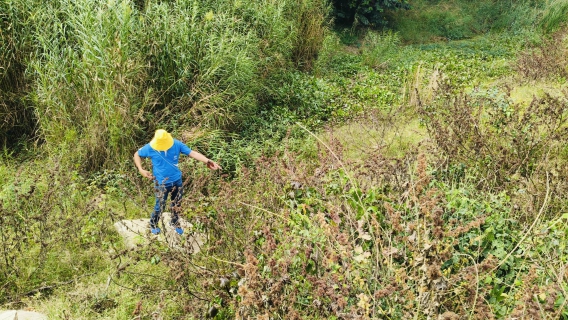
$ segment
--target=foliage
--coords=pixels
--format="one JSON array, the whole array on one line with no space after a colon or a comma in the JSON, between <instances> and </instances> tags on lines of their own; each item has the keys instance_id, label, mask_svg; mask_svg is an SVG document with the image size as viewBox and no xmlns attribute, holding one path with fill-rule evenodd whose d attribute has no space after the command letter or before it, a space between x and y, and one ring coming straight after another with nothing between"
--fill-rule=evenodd
<instances>
[{"instance_id":1,"label":"foliage","mask_svg":"<svg viewBox=\"0 0 568 320\"><path fill-rule=\"evenodd\" d=\"M382 64L387 62L394 54L399 47L400 39L397 34L390 32L380 34L373 32L368 32L364 40L361 52L362 60L362 64L371 68L380 68Z\"/></svg>"},{"instance_id":2,"label":"foliage","mask_svg":"<svg viewBox=\"0 0 568 320\"><path fill-rule=\"evenodd\" d=\"M470 38L475 35L485 34L489 32L502 32L521 33L526 29L533 29L540 19L543 11L553 7L543 1L523 0L514 2L503 0L494 1L490 0L483 0L474 2L461 0L416 0L411 2L412 10L388 11L386 18L390 28L396 30L405 42L422 43L434 41L446 41Z\"/></svg>"},{"instance_id":3,"label":"foliage","mask_svg":"<svg viewBox=\"0 0 568 320\"><path fill-rule=\"evenodd\" d=\"M383 13L384 10L389 9L395 9L399 8L410 9L408 0L334 0L332 1L335 11L335 15L338 22L356 26L360 25L368 27L378 27L385 24Z\"/></svg>"},{"instance_id":4,"label":"foliage","mask_svg":"<svg viewBox=\"0 0 568 320\"><path fill-rule=\"evenodd\" d=\"M551 316L562 311L557 301L565 298L561 290L546 282L556 276L529 270L535 254L550 254L545 235L531 232L531 241L522 242L521 224L506 193L493 194L477 190L471 180L448 180L447 175L429 171L424 154L415 159L412 152L401 159L384 157L379 150L368 151L363 164L347 164L342 155L343 146L331 135L327 146L319 145L314 161L304 162L299 154L289 151L276 156L259 158L252 169L243 168L240 175L227 182L196 172L184 201L185 215L194 222L195 232L206 232L210 241L201 247L201 255L191 255L191 251L170 253L157 247L124 254L123 259L130 261L117 275L129 275L157 254L176 276L177 282L167 284L183 302L186 312L198 316L216 310L219 319L262 317L302 318L377 317L389 316L397 318L458 315L482 318L530 315L542 302L543 312ZM566 233L555 231L554 240L566 250ZM543 301L535 303L530 292L542 292ZM132 281L120 276L122 286L130 286ZM416 169L409 173L405 165L416 162ZM556 268L540 264L539 268L552 272ZM532 307L523 310L523 303Z\"/></svg>"},{"instance_id":5,"label":"foliage","mask_svg":"<svg viewBox=\"0 0 568 320\"><path fill-rule=\"evenodd\" d=\"M315 62L313 67L312 72L315 76L322 78L335 66L339 64L335 62L337 58L341 53L342 46L340 38L335 32L331 32L324 38L322 43L322 47Z\"/></svg>"},{"instance_id":6,"label":"foliage","mask_svg":"<svg viewBox=\"0 0 568 320\"><path fill-rule=\"evenodd\" d=\"M46 8L37 8L37 25L33 36L40 46L42 54L31 63L36 79L36 88L33 93L42 136L50 147L58 146L78 156L72 159L85 171L99 168L110 160L116 161L130 153L125 147L133 144L133 138L141 128L145 104L151 92L144 89L142 81L145 77L144 62L138 51L136 29L138 18L127 2L97 3L93 1L67 2L46 3Z\"/></svg>"},{"instance_id":7,"label":"foliage","mask_svg":"<svg viewBox=\"0 0 568 320\"><path fill-rule=\"evenodd\" d=\"M170 118L177 113L178 121L203 122L206 126L221 127L238 121L235 116L245 117L256 105L254 99L260 84L257 75L259 67L258 54L258 36L244 23L248 20L235 20L232 15L248 8L235 8L236 12L225 13L219 8L212 8L194 1L183 1L174 3L163 2L147 6L141 30L148 30L142 43L146 46L143 51L150 66L150 79L155 79L154 90L160 93L161 99L157 102L162 105L156 109L157 123L164 122L171 126ZM266 10L275 9L267 5ZM283 40L277 37L274 41Z\"/></svg>"},{"instance_id":8,"label":"foliage","mask_svg":"<svg viewBox=\"0 0 568 320\"><path fill-rule=\"evenodd\" d=\"M547 33L551 33L566 25L568 21L568 2L561 0L550 0L547 6L544 14L540 23L543 30Z\"/></svg>"},{"instance_id":9,"label":"foliage","mask_svg":"<svg viewBox=\"0 0 568 320\"><path fill-rule=\"evenodd\" d=\"M237 130L243 121L259 109L259 102L271 99L266 89L278 82L280 73L297 68L309 69L317 55L326 32L329 8L324 1L246 2L222 1L214 3L203 1L156 2L148 1L142 6L129 0L105 1L94 0L42 2L28 0L20 2L3 2L2 42L2 79L3 111L2 133L37 133L36 138L44 140L55 154L60 148L70 155L68 161L83 171L98 170L129 156L140 141L144 141L158 125L174 131L178 126L200 123L205 127Z\"/></svg>"},{"instance_id":10,"label":"foliage","mask_svg":"<svg viewBox=\"0 0 568 320\"><path fill-rule=\"evenodd\" d=\"M468 163L478 176L483 178L478 182L480 187L492 189L504 187L510 179L528 178L541 174L541 165L546 163L545 159L567 138L565 130L566 122L565 116L567 108L566 101L550 96L536 98L527 106L516 105L510 101L506 93L502 93L497 90L483 91L475 91L470 94L456 93L446 84L442 83L433 101L427 105L422 105L418 111L435 142L453 164Z\"/></svg>"},{"instance_id":11,"label":"foliage","mask_svg":"<svg viewBox=\"0 0 568 320\"><path fill-rule=\"evenodd\" d=\"M28 57L33 50L31 32L33 20L28 14L30 6L33 6L33 2L25 3L18 1L3 1L0 5L0 119L0 140L2 147L14 147L20 142L26 142L34 136L36 128L36 120L28 96L31 84L30 79L25 74Z\"/></svg>"},{"instance_id":12,"label":"foliage","mask_svg":"<svg viewBox=\"0 0 568 320\"><path fill-rule=\"evenodd\" d=\"M293 51L292 57L296 64L303 70L311 70L313 62L315 61L323 45L323 42L327 33L327 26L329 19L328 15L331 10L325 1L309 1L303 0L293 9L298 11L296 15L298 29Z\"/></svg>"},{"instance_id":13,"label":"foliage","mask_svg":"<svg viewBox=\"0 0 568 320\"><path fill-rule=\"evenodd\" d=\"M85 0L44 3L19 2L22 17L36 18L32 37L37 45L23 60L31 72L19 97L30 94L48 144L36 160L26 160L5 150L0 167L0 217L4 232L0 237L0 300L4 307L31 308L47 312L51 318L84 319L208 318L221 319L248 318L324 319L379 318L451 319L462 318L560 318L568 316L565 266L568 255L567 204L566 97L556 92L538 95L531 103L517 103L507 87L535 79L517 67L524 63L546 70L551 62L529 64L540 50L532 47L514 65L517 51L541 36L530 31L419 45L403 45L404 34L367 32L367 38L343 47L339 35L325 34L321 2L275 1L117 1L91 2ZM186 179L181 215L193 224L180 239L183 249L169 248L157 240L126 250L111 225L120 218L147 218L152 208L152 185L138 176L131 164L132 149L160 125L169 128L176 136L224 165L224 172L211 174L200 162L190 161L179 163ZM444 16L474 35L500 21L490 21L502 1L476 3L488 19L472 30L452 9ZM192 236L206 236L198 255L189 244ZM549 88L564 80L556 70L545 77ZM297 41L298 33L317 30L314 42ZM314 12L313 20L301 22L295 13ZM111 129L121 131L125 123L129 121L136 125L112 138ZM113 145L115 154L96 154L105 145ZM343 126L358 129L347 139ZM440 10L442 1L428 1ZM310 65L312 73L299 72Z\"/></svg>"}]
</instances>

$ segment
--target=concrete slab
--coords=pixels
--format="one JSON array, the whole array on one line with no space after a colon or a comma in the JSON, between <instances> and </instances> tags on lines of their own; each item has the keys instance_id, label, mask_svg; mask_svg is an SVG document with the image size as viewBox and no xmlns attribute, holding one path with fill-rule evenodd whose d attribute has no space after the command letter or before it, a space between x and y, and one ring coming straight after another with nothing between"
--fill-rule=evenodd
<instances>
[{"instance_id":1,"label":"concrete slab","mask_svg":"<svg viewBox=\"0 0 568 320\"><path fill-rule=\"evenodd\" d=\"M200 252L201 248L206 241L206 235L194 232L193 225L180 217L179 221L180 225L184 230L184 234L180 236L176 233L174 228L169 225L171 218L171 212L163 212L159 226L162 232L158 235L151 234L149 226L149 219L122 220L115 223L114 226L117 231L122 237L127 248L132 248L138 245L145 245L154 240L164 241L172 248L186 253L193 254Z\"/></svg>"},{"instance_id":2,"label":"concrete slab","mask_svg":"<svg viewBox=\"0 0 568 320\"><path fill-rule=\"evenodd\" d=\"M0 311L0 320L45 320L49 319L45 315L35 312L20 310L10 310L6 311Z\"/></svg>"}]
</instances>

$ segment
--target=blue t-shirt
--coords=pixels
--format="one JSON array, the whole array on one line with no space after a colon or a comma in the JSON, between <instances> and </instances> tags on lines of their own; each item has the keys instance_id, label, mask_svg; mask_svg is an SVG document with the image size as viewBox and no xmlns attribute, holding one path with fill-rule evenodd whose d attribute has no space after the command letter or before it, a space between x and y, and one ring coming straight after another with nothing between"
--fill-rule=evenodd
<instances>
[{"instance_id":1,"label":"blue t-shirt","mask_svg":"<svg viewBox=\"0 0 568 320\"><path fill-rule=\"evenodd\" d=\"M187 145L176 139L174 139L174 144L167 151L158 151L154 149L148 143L138 150L138 155L141 157L147 157L152 160L153 174L158 184L170 185L183 177L178 167L178 163L180 154L190 155L191 150Z\"/></svg>"}]
</instances>

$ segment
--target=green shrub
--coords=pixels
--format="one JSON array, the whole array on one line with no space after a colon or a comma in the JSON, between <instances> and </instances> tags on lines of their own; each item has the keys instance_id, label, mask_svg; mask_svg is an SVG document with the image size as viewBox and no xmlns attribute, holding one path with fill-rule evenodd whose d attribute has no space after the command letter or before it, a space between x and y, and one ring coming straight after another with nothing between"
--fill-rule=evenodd
<instances>
[{"instance_id":1,"label":"green shrub","mask_svg":"<svg viewBox=\"0 0 568 320\"><path fill-rule=\"evenodd\" d=\"M538 24L544 11L549 12L545 21L549 20L553 25L562 20L562 2L525 0L512 2L504 0L494 1L487 0L477 1L451 0L435 1L419 0L413 2L411 10L388 12L387 16L390 28L399 32L401 37L405 41L416 43L422 43L431 41L463 39L488 32L503 31L514 33L525 32L522 30L533 29ZM543 26L548 23L542 21Z\"/></svg>"},{"instance_id":2,"label":"green shrub","mask_svg":"<svg viewBox=\"0 0 568 320\"><path fill-rule=\"evenodd\" d=\"M281 125L285 133L296 121L300 120L305 123L308 127L313 128L320 126L329 121L340 121L344 118L351 116L355 113L346 102L350 101L349 97L342 96L342 90L347 84L340 81L336 83L335 79L324 78L320 78L299 73L293 73L288 76L286 82L278 88L274 88L274 99L271 103L275 106L274 111L279 112L281 115L270 115L274 120L280 118L282 122L277 122L270 126L274 127ZM333 68L341 67L337 65Z\"/></svg>"},{"instance_id":3,"label":"green shrub","mask_svg":"<svg viewBox=\"0 0 568 320\"><path fill-rule=\"evenodd\" d=\"M1 60L10 68L2 68L0 81L2 98L0 109L5 119L0 126L1 133L38 133L49 149L56 152L63 149L74 155L68 162L86 171L97 170L130 156L136 145L147 139L158 126L174 131L179 127L198 124L215 129L239 130L243 120L256 113L260 105L271 99L268 88L279 85L280 74L296 68L310 69L321 47L327 28L329 6L323 0L271 2L259 1L254 2L226 1L212 2L192 0L173 2L146 1L143 5L127 0L108 1L96 0L37 2L27 0L17 3L10 1L2 3L3 14L2 25L8 32L2 32Z\"/></svg>"},{"instance_id":4,"label":"green shrub","mask_svg":"<svg viewBox=\"0 0 568 320\"><path fill-rule=\"evenodd\" d=\"M322 47L314 64L313 71L312 69L313 74L319 77L322 77L331 72L337 64L333 62L336 60L337 56L341 54L342 45L339 36L335 33L329 33L324 39L322 43Z\"/></svg>"},{"instance_id":5,"label":"green shrub","mask_svg":"<svg viewBox=\"0 0 568 320\"><path fill-rule=\"evenodd\" d=\"M324 36L328 9L323 1L301 1L299 9L295 0L276 3L236 2L219 2L213 6L195 1L188 1L175 4L162 4L146 7L146 29L151 31L148 35L148 59L153 67L150 77L158 82L157 90L161 90L163 106L182 114L181 120L191 123L201 122L215 128L237 128L241 121L255 113L258 106L257 98L264 98L267 94L263 89L279 80L279 73L288 69L292 62L301 67L309 69L320 48Z\"/></svg>"},{"instance_id":6,"label":"green shrub","mask_svg":"<svg viewBox=\"0 0 568 320\"><path fill-rule=\"evenodd\" d=\"M427 42L433 40L457 40L467 38L472 36L472 22L476 22L474 17L459 5L450 2L448 5L429 5L425 3L421 7L416 7L406 13L400 12L395 16L392 27L399 32L402 38L407 41L416 42Z\"/></svg>"},{"instance_id":7,"label":"green shrub","mask_svg":"<svg viewBox=\"0 0 568 320\"><path fill-rule=\"evenodd\" d=\"M385 25L384 11L390 9L398 9L402 8L406 9L410 9L409 1L405 0L386 0L380 1L358 0L333 0L334 12L336 20L341 23L351 25L354 27L361 25L367 27L379 27Z\"/></svg>"}]
</instances>

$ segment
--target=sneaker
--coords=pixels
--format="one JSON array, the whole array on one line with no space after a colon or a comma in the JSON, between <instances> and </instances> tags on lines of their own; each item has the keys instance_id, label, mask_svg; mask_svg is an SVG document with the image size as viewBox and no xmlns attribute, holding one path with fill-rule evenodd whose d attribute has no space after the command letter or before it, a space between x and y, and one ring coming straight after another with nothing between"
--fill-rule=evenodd
<instances>
[{"instance_id":1,"label":"sneaker","mask_svg":"<svg viewBox=\"0 0 568 320\"><path fill-rule=\"evenodd\" d=\"M179 235L182 235L184 231L181 227L176 227L175 230Z\"/></svg>"},{"instance_id":2,"label":"sneaker","mask_svg":"<svg viewBox=\"0 0 568 320\"><path fill-rule=\"evenodd\" d=\"M155 235L157 235L161 232L160 228L156 227L157 228L151 228L151 233Z\"/></svg>"}]
</instances>

